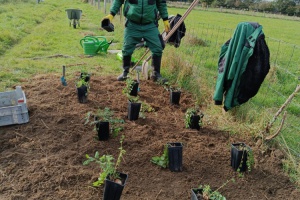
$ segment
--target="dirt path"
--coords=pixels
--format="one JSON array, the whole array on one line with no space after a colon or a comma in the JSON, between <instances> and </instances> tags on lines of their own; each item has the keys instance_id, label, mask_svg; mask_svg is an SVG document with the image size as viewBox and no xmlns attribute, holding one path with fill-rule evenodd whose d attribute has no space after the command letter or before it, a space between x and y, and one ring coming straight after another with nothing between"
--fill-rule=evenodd
<instances>
[{"instance_id":1,"label":"dirt path","mask_svg":"<svg viewBox=\"0 0 300 200\"><path fill-rule=\"evenodd\" d=\"M90 186L98 177L99 169L97 165L82 166L86 154L93 155L95 151L99 151L101 155L106 154L117 156L118 152L120 135L107 141L97 141L92 126L84 125L84 118L87 112L95 111L99 108L108 107L115 112L115 116L125 120L124 129L121 133L125 135L124 146L126 153L120 167L120 171L128 174L128 180L122 195L122 200L187 200L191 198L191 189L201 184L209 184L214 188L218 188L229 179L234 178L236 183L230 182L219 191L229 199L281 199L299 199L300 194L281 170L281 157L271 151L261 155L253 142L243 141L254 149L256 165L254 169L239 179L237 172L233 171L230 165L230 144L241 140L221 131L216 130L212 127L205 126L199 131L184 128L184 114L186 109L193 106L194 102L190 94L183 92L181 97L180 106L174 106L169 103L169 93L162 87L150 81L141 81L139 98L151 105L157 111L146 114L146 119L140 118L136 121L128 121L126 117L127 113L127 100L122 90L126 83L115 81L115 77L92 77L88 104L78 104L74 80L68 80L68 87L63 87L59 81L60 77L53 75L41 75L32 79L30 83L25 83L21 86L27 95L30 118L30 122L26 124L0 127L0 199L11 199L15 200L30 199L101 199L103 192L103 188L94 188ZM161 155L166 142L183 142L183 172L172 172L168 169L163 169L150 162L151 157Z\"/></svg>"}]
</instances>

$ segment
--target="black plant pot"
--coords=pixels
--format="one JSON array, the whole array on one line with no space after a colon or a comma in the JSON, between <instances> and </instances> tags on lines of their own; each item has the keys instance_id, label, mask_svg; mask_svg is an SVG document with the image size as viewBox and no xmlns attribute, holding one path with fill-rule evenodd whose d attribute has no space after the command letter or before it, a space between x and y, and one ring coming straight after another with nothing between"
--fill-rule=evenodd
<instances>
[{"instance_id":1,"label":"black plant pot","mask_svg":"<svg viewBox=\"0 0 300 200\"><path fill-rule=\"evenodd\" d=\"M182 143L176 142L174 143L167 143L168 149L169 167L170 171L177 172L181 172L182 170L182 151L183 147Z\"/></svg>"},{"instance_id":2,"label":"black plant pot","mask_svg":"<svg viewBox=\"0 0 300 200\"><path fill-rule=\"evenodd\" d=\"M240 172L243 172L247 170L247 164L248 152L250 149L251 148L244 143L233 143L235 144L231 144L231 164L232 168L236 171L239 169Z\"/></svg>"},{"instance_id":3,"label":"black plant pot","mask_svg":"<svg viewBox=\"0 0 300 200\"><path fill-rule=\"evenodd\" d=\"M194 188L192 189L191 190L191 200L202 200L203 198L203 192L202 194L203 190L203 189Z\"/></svg>"},{"instance_id":4,"label":"black plant pot","mask_svg":"<svg viewBox=\"0 0 300 200\"><path fill-rule=\"evenodd\" d=\"M110 21L109 19L104 19L103 21L102 19L101 26L102 28L109 32L113 32L114 30L114 26Z\"/></svg>"},{"instance_id":5,"label":"black plant pot","mask_svg":"<svg viewBox=\"0 0 300 200\"><path fill-rule=\"evenodd\" d=\"M105 141L109 139L109 133L110 131L109 126L109 122L104 122L100 121L96 123L96 128L98 135L98 139L101 141Z\"/></svg>"},{"instance_id":6,"label":"black plant pot","mask_svg":"<svg viewBox=\"0 0 300 200\"><path fill-rule=\"evenodd\" d=\"M77 88L77 94L79 102L80 103L87 103L88 94L88 90L87 86L83 85L82 86Z\"/></svg>"},{"instance_id":7,"label":"black plant pot","mask_svg":"<svg viewBox=\"0 0 300 200\"><path fill-rule=\"evenodd\" d=\"M170 94L170 100L171 104L179 105L180 98L181 92L179 91L171 91Z\"/></svg>"},{"instance_id":8,"label":"black plant pot","mask_svg":"<svg viewBox=\"0 0 300 200\"><path fill-rule=\"evenodd\" d=\"M133 84L132 89L130 92L130 95L133 96L137 96L138 92L139 84L136 80L131 84Z\"/></svg>"},{"instance_id":9,"label":"black plant pot","mask_svg":"<svg viewBox=\"0 0 300 200\"><path fill-rule=\"evenodd\" d=\"M109 180L108 176L107 179L105 181L105 185L103 197L103 200L119 200L121 196L122 192L128 178L128 175L123 173L119 173L119 174L122 184L120 184L113 181L115 180Z\"/></svg>"},{"instance_id":10,"label":"black plant pot","mask_svg":"<svg viewBox=\"0 0 300 200\"><path fill-rule=\"evenodd\" d=\"M137 120L139 116L139 114L141 107L141 103L134 103L129 101L128 104L128 118L130 121Z\"/></svg>"},{"instance_id":11,"label":"black plant pot","mask_svg":"<svg viewBox=\"0 0 300 200\"><path fill-rule=\"evenodd\" d=\"M200 130L200 127L199 122L201 118L200 115L192 115L190 119L189 127L192 129L195 129Z\"/></svg>"}]
</instances>

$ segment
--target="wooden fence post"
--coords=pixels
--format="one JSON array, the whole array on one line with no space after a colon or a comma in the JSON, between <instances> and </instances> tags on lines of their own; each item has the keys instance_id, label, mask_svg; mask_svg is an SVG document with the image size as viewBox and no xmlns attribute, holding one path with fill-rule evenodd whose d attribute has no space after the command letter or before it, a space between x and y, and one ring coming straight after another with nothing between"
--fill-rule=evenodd
<instances>
[{"instance_id":1,"label":"wooden fence post","mask_svg":"<svg viewBox=\"0 0 300 200\"><path fill-rule=\"evenodd\" d=\"M106 15L106 0L104 0L104 12Z\"/></svg>"}]
</instances>

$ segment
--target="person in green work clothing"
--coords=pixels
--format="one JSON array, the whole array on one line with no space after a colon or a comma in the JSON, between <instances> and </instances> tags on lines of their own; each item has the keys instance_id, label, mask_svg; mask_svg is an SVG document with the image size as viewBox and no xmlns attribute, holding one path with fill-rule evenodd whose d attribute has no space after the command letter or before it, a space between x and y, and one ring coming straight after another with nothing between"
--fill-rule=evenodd
<instances>
[{"instance_id":1,"label":"person in green work clothing","mask_svg":"<svg viewBox=\"0 0 300 200\"><path fill-rule=\"evenodd\" d=\"M123 13L126 18L124 34L124 39L122 51L123 59L123 72L117 79L118 81L122 81L126 80L130 68L131 62L131 57L135 49L137 44L141 42L143 38L152 53L152 65L154 69L151 78L153 81L166 82L167 80L161 76L160 72L162 55L163 51L165 45L162 37L158 29L158 14L163 20L164 26L167 33L170 31L170 25L168 19L168 14L166 0L114 0L114 1L110 9L110 14L103 18L102 20L107 19L111 22L116 14L119 10L122 4L124 5Z\"/></svg>"}]
</instances>

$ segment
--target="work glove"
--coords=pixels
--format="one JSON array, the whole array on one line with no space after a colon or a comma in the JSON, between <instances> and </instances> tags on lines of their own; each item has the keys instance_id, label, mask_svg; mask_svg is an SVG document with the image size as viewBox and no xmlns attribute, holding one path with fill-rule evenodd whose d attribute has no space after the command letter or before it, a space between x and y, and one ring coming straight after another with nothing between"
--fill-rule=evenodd
<instances>
[{"instance_id":1,"label":"work glove","mask_svg":"<svg viewBox=\"0 0 300 200\"><path fill-rule=\"evenodd\" d=\"M163 22L164 24L166 34L167 33L170 31L170 25L168 20L164 20Z\"/></svg>"},{"instance_id":2,"label":"work glove","mask_svg":"<svg viewBox=\"0 0 300 200\"><path fill-rule=\"evenodd\" d=\"M114 17L114 16L110 14L106 16L101 20L103 21L105 19L109 19L109 20L111 23Z\"/></svg>"}]
</instances>

